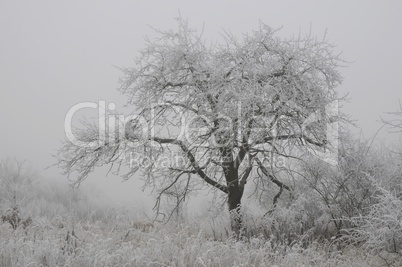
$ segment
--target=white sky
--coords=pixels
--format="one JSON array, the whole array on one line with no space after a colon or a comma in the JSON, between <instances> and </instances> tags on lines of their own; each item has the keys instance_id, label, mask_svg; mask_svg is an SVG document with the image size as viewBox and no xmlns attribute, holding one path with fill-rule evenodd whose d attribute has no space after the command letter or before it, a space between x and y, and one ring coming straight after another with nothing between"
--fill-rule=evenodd
<instances>
[{"instance_id":1,"label":"white sky","mask_svg":"<svg viewBox=\"0 0 402 267\"><path fill-rule=\"evenodd\" d=\"M372 136L382 125L377 121L384 112L397 110L402 96L401 86L402 82L402 1L395 1L217 1L52 1L48 0L22 1L1 0L0 8L0 159L7 156L30 160L34 166L40 170L54 162L51 156L60 145L60 140L64 138L64 118L69 108L80 102L104 100L117 103L118 107L126 100L116 91L119 72L114 66L131 66L138 50L144 46L143 36L154 34L148 25L163 29L175 27L174 19L180 11L183 17L188 18L191 26L200 30L204 27L204 38L218 38L221 29L229 29L234 33L246 32L255 28L259 19L275 28L283 26L281 34L289 35L309 32L311 27L312 34L322 37L326 29L328 39L337 46L337 52L343 52L343 58L353 63L341 70L345 81L338 91L342 93L349 93L350 102L344 104L343 111L356 120L366 137ZM121 184L118 178L104 178L106 171L98 171L89 177L90 182L98 183L109 194L115 195L119 198L133 199L133 186L129 183ZM55 168L43 172L44 176L64 179ZM381 138L397 138L383 133Z\"/></svg>"}]
</instances>

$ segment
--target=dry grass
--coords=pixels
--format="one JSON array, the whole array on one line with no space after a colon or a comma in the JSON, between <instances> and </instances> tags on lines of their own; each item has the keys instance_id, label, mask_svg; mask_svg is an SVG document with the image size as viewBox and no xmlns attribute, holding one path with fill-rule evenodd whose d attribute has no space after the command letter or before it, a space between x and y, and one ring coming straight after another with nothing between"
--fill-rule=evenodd
<instances>
[{"instance_id":1,"label":"dry grass","mask_svg":"<svg viewBox=\"0 0 402 267\"><path fill-rule=\"evenodd\" d=\"M103 222L74 221L73 217L66 217L53 219L37 218L26 229L18 228L14 231L9 224L0 224L0 266L131 266L338 266L380 266L385 263L377 257L356 248L349 247L339 251L333 249L331 245L313 244L305 249L296 244L291 247L278 245L264 239L252 238L245 242L241 242L230 239L215 241L210 229L204 229L197 224L167 225L155 225L147 230L136 228L129 221ZM63 221L63 227L60 227L60 221Z\"/></svg>"}]
</instances>

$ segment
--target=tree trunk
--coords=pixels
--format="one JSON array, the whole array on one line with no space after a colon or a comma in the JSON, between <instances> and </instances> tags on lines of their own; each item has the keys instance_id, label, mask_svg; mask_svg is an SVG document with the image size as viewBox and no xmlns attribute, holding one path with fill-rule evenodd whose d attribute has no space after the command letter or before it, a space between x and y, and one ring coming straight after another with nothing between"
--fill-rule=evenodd
<instances>
[{"instance_id":1,"label":"tree trunk","mask_svg":"<svg viewBox=\"0 0 402 267\"><path fill-rule=\"evenodd\" d=\"M241 199L243 194L243 190L242 190L237 186L231 186L230 188L229 186L228 202L231 224L231 228L235 235L237 239L240 237L242 228L243 228L243 223L241 209Z\"/></svg>"}]
</instances>

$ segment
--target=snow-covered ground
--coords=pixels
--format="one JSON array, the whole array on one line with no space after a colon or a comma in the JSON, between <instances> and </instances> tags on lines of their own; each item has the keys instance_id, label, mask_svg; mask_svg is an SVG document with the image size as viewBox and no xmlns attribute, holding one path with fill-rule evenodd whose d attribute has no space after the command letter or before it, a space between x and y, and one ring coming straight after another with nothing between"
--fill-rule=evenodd
<instances>
[{"instance_id":1,"label":"snow-covered ground","mask_svg":"<svg viewBox=\"0 0 402 267\"><path fill-rule=\"evenodd\" d=\"M100 221L80 221L72 216L57 216L53 218L34 218L32 224L25 229L20 226L14 231L9 223L0 223L0 266L176 266L339 266L385 266L385 261L361 249L351 246L344 246L339 250L335 249L336 244L321 244L315 243L305 248L296 243L290 246L278 244L262 238L252 238L242 241L237 241L226 237L224 233L220 235L209 227L207 223L193 222L178 224L171 222L165 225L154 223L153 227L140 227L141 223L131 221L125 217L118 216Z\"/></svg>"}]
</instances>

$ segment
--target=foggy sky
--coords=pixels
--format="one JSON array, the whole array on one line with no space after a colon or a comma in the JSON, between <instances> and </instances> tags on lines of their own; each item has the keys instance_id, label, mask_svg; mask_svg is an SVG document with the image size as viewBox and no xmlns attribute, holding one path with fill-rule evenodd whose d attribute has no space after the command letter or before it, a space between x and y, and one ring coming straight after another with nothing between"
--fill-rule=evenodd
<instances>
[{"instance_id":1,"label":"foggy sky","mask_svg":"<svg viewBox=\"0 0 402 267\"><path fill-rule=\"evenodd\" d=\"M342 58L351 63L340 70L345 80L338 90L341 94L349 93L350 103L344 103L342 110L356 120L366 137L371 137L381 126L379 119L385 112L397 110L402 96L402 77L400 65L402 61L402 3L398 1L194 1L48 1L41 0L29 1L10 1L2 0L0 6L0 159L8 156L28 160L47 177L62 179L57 168L42 169L56 162L51 156L60 146L60 140L64 138L64 118L69 108L80 102L104 100L115 103L121 107L127 100L117 92L119 71L115 66L132 66L138 50L144 47L143 36L155 36L149 25L163 30L176 27L174 18L179 14L188 19L191 27L200 30L204 27L204 38L217 40L222 29L230 29L235 35L257 28L259 20L275 28L283 27L280 34L286 36L311 32L313 36L322 37L327 29L327 37L336 47L336 52L342 52ZM132 200L134 189L116 177L105 178L105 171L98 171L89 177L90 182L98 183L107 193ZM380 138L396 140L396 136L382 132Z\"/></svg>"}]
</instances>

